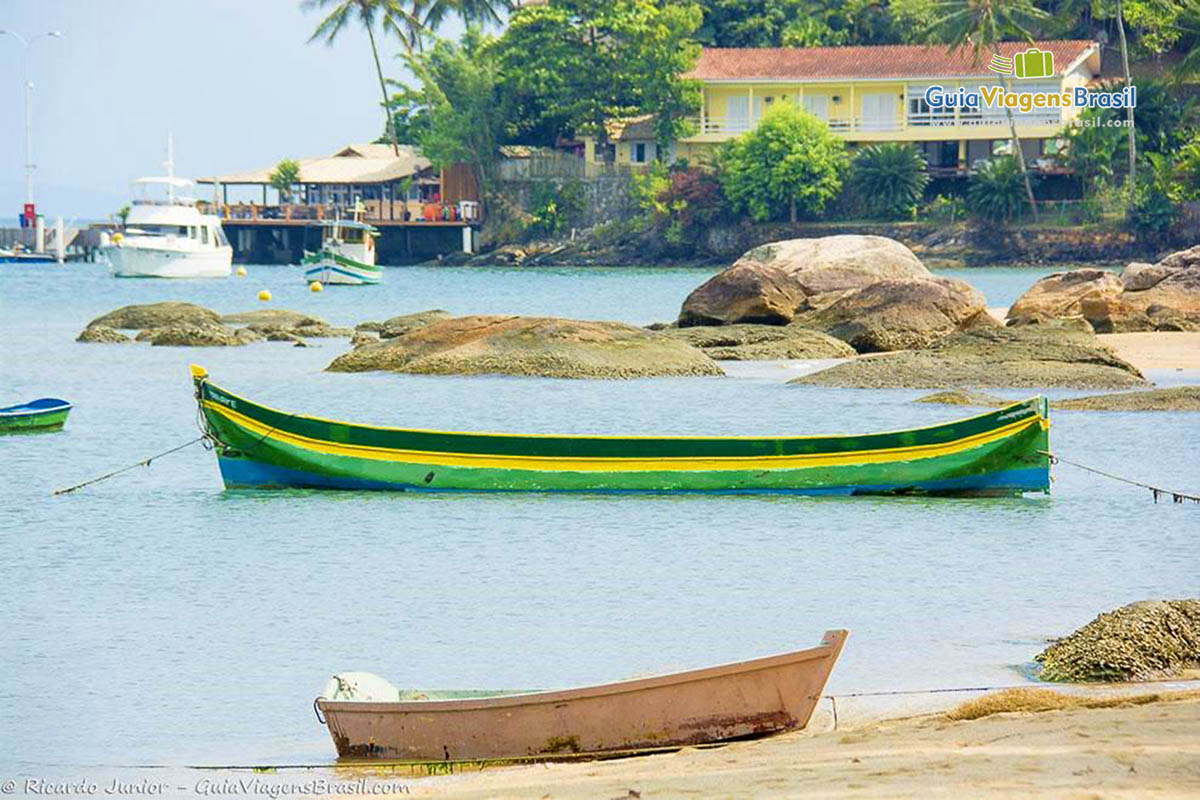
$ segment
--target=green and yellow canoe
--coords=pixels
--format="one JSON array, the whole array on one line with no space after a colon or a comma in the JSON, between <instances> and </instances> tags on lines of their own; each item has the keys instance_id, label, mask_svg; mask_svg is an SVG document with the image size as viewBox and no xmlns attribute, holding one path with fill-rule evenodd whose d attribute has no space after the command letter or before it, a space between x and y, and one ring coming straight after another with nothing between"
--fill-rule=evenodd
<instances>
[{"instance_id":1,"label":"green and yellow canoe","mask_svg":"<svg viewBox=\"0 0 1200 800\"><path fill-rule=\"evenodd\" d=\"M1049 490L1048 413L1046 399L1037 397L992 412L931 427L863 435L778 437L584 436L450 432L361 425L284 412L255 403L214 385L203 368L192 366L195 391L206 430L214 442L224 483L229 488L277 488L290 487L369 490L461 491L690 492L727 493L1005 495Z\"/></svg>"}]
</instances>

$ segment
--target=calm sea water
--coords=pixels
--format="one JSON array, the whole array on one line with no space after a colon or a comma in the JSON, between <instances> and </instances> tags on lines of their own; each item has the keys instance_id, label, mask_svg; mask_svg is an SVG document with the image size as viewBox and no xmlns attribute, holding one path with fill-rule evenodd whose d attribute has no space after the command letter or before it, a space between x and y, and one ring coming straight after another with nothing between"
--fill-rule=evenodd
<instances>
[{"instance_id":1,"label":"calm sea water","mask_svg":"<svg viewBox=\"0 0 1200 800\"><path fill-rule=\"evenodd\" d=\"M853 631L830 688L842 692L1014 682L1047 638L1067 632L1107 608L1140 598L1197 594L1198 507L1153 503L1144 491L1059 468L1053 496L980 500L398 494L222 491L213 456L197 446L66 497L51 491L135 462L197 435L186 364L198 360L225 386L278 406L340 418L427 427L529 431L677 433L856 432L933 423L962 414L959 409L910 403L921 392L836 390L783 385L796 369L777 364L732 366L733 377L596 382L512 378L326 374L322 368L348 346L343 339L300 350L277 342L206 350L76 344L73 338L89 319L124 304L186 298L226 313L257 307L256 291L270 289L274 306L307 311L342 325L440 306L453 312L517 312L645 322L673 319L683 298L710 270L392 268L384 286L309 293L294 267L251 267L247 278L202 282L114 281L100 265L0 268L0 404L51 394L77 404L62 434L0 438L0 586L0 707L0 777L146 765L329 763L334 750L309 705L333 671L374 670L404 687L556 687L734 660L814 644L827 626ZM1058 413L1051 440L1063 455L1153 483L1197 487L1197 415ZM1027 268L951 271L983 288L992 306L1008 304L1041 273Z\"/></svg>"}]
</instances>

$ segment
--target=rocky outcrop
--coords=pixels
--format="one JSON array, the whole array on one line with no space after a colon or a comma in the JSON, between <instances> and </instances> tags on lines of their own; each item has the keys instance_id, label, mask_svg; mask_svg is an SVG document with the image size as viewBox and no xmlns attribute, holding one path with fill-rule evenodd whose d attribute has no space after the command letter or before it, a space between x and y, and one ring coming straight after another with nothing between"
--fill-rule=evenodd
<instances>
[{"instance_id":1,"label":"rocky outcrop","mask_svg":"<svg viewBox=\"0 0 1200 800\"><path fill-rule=\"evenodd\" d=\"M780 326L744 324L712 327L664 328L662 334L683 341L701 349L713 359L722 360L836 359L855 356L854 349L841 340L820 332L806 329L795 325Z\"/></svg>"},{"instance_id":2,"label":"rocky outcrop","mask_svg":"<svg viewBox=\"0 0 1200 800\"><path fill-rule=\"evenodd\" d=\"M154 329L149 332L149 340L152 346L212 347L217 346L240 346L263 339L262 335L247 328L231 328L220 325L200 325L196 326L173 326Z\"/></svg>"},{"instance_id":3,"label":"rocky outcrop","mask_svg":"<svg viewBox=\"0 0 1200 800\"><path fill-rule=\"evenodd\" d=\"M495 374L528 375L565 378L630 378L654 376L723 375L721 368L702 351L682 341L619 322L580 321L545 317L481 315L441 319L404 335L360 346L334 360L327 369L334 372L389 371L427 374Z\"/></svg>"},{"instance_id":4,"label":"rocky outcrop","mask_svg":"<svg viewBox=\"0 0 1200 800\"><path fill-rule=\"evenodd\" d=\"M103 326L115 329L142 329L213 324L219 324L222 318L214 311L187 302L169 301L151 304L125 306L95 319L88 323L88 327Z\"/></svg>"},{"instance_id":5,"label":"rocky outcrop","mask_svg":"<svg viewBox=\"0 0 1200 800\"><path fill-rule=\"evenodd\" d=\"M90 325L81 332L75 341L79 342L102 343L126 343L133 342L131 338L115 329L104 325Z\"/></svg>"},{"instance_id":6,"label":"rocky outcrop","mask_svg":"<svg viewBox=\"0 0 1200 800\"><path fill-rule=\"evenodd\" d=\"M1065 330L1045 330L1034 327L1002 328L980 327L950 335L926 349L863 357L790 381L801 384L857 388L931 388L1014 387L1104 389L1119 389L1145 386L1146 382L1138 370L1115 355L1093 335Z\"/></svg>"},{"instance_id":7,"label":"rocky outcrop","mask_svg":"<svg viewBox=\"0 0 1200 800\"><path fill-rule=\"evenodd\" d=\"M950 278L931 276L927 278L882 280L848 292L826 307L799 314L795 319L796 324L823 331L846 342L859 352L874 352L927 347L954 332L974 327L998 327L998 323L988 314L984 295L963 281Z\"/></svg>"},{"instance_id":8,"label":"rocky outcrop","mask_svg":"<svg viewBox=\"0 0 1200 800\"><path fill-rule=\"evenodd\" d=\"M1072 634L1056 641L1034 658L1042 665L1041 677L1045 680L1073 682L1150 680L1173 677L1185 670L1200 667L1200 599L1148 601L1133 603L1099 616Z\"/></svg>"},{"instance_id":9,"label":"rocky outcrop","mask_svg":"<svg viewBox=\"0 0 1200 800\"><path fill-rule=\"evenodd\" d=\"M876 236L840 235L811 239L793 239L760 246L749 251L730 267L707 281L691 293L684 302L679 317L680 327L744 323L788 324L798 311L825 306L840 292L861 288L880 281L931 277L930 273L909 249L895 240Z\"/></svg>"},{"instance_id":10,"label":"rocky outcrop","mask_svg":"<svg viewBox=\"0 0 1200 800\"><path fill-rule=\"evenodd\" d=\"M1082 317L1098 332L1200 330L1200 244L1187 250L1172 254L1155 264L1137 262L1129 264L1120 276L1101 270L1079 270L1051 275L1040 280L1015 302L1008 312L1008 325L1022 325L1042 317Z\"/></svg>"}]
</instances>

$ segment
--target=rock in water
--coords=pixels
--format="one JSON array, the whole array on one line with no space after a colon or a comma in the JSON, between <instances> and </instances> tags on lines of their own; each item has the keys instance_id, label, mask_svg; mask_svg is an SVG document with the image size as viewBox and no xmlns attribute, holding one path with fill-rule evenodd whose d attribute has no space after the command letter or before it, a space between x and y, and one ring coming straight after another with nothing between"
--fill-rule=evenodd
<instances>
[{"instance_id":1,"label":"rock in water","mask_svg":"<svg viewBox=\"0 0 1200 800\"><path fill-rule=\"evenodd\" d=\"M988 407L1003 407L1009 405L1012 401L982 392L960 389L953 389L933 393L917 398L914 402L922 403Z\"/></svg>"},{"instance_id":2,"label":"rock in water","mask_svg":"<svg viewBox=\"0 0 1200 800\"><path fill-rule=\"evenodd\" d=\"M875 352L926 347L954 332L975 326L998 327L998 323L988 314L984 295L965 282L950 278L932 276L928 278L882 280L846 293L825 308L799 314L795 324L823 331L848 343L859 352Z\"/></svg>"},{"instance_id":3,"label":"rock in water","mask_svg":"<svg viewBox=\"0 0 1200 800\"><path fill-rule=\"evenodd\" d=\"M679 317L680 327L742 323L788 324L799 310L827 305L830 294L863 287L879 281L932 277L929 272L909 249L895 240L877 236L841 235L820 238L787 240L760 246L749 251L730 267L710 279L691 293L684 302Z\"/></svg>"},{"instance_id":4,"label":"rock in water","mask_svg":"<svg viewBox=\"0 0 1200 800\"><path fill-rule=\"evenodd\" d=\"M102 343L126 343L133 342L131 338L113 328L103 325L91 325L83 330L76 339L77 342Z\"/></svg>"},{"instance_id":5,"label":"rock in water","mask_svg":"<svg viewBox=\"0 0 1200 800\"><path fill-rule=\"evenodd\" d=\"M193 326L220 323L221 317L214 311L187 302L169 301L153 304L125 306L95 319L88 323L88 327L105 326L116 329L135 329L162 328L176 326Z\"/></svg>"},{"instance_id":6,"label":"rock in water","mask_svg":"<svg viewBox=\"0 0 1200 800\"><path fill-rule=\"evenodd\" d=\"M220 321L225 324L236 325L246 325L261 332L272 330L285 330L303 326L328 326L325 320L300 312L281 309L257 309L249 311L226 315L222 316Z\"/></svg>"},{"instance_id":7,"label":"rock in water","mask_svg":"<svg viewBox=\"0 0 1200 800\"><path fill-rule=\"evenodd\" d=\"M826 334L793 325L782 326L743 324L713 327L667 328L662 330L662 335L681 340L700 348L713 359L722 360L835 359L855 356L854 349L840 340Z\"/></svg>"},{"instance_id":8,"label":"rock in water","mask_svg":"<svg viewBox=\"0 0 1200 800\"><path fill-rule=\"evenodd\" d=\"M1016 328L977 328L953 334L925 349L859 358L819 372L793 379L790 383L855 388L927 388L1036 387L1119 389L1145 386L1146 381L1135 367L1120 359L1090 334L1061 330L1046 331L1035 326Z\"/></svg>"},{"instance_id":9,"label":"rock in water","mask_svg":"<svg viewBox=\"0 0 1200 800\"><path fill-rule=\"evenodd\" d=\"M176 326L154 329L149 338L152 346L189 346L193 347L238 346L263 339L261 335L247 328L233 329L220 325L210 325L208 326Z\"/></svg>"},{"instance_id":10,"label":"rock in water","mask_svg":"<svg viewBox=\"0 0 1200 800\"><path fill-rule=\"evenodd\" d=\"M1105 411L1156 411L1195 412L1200 411L1200 386L1180 386L1145 391L1123 392L1084 397L1058 401L1052 404L1055 409Z\"/></svg>"},{"instance_id":11,"label":"rock in water","mask_svg":"<svg viewBox=\"0 0 1200 800\"><path fill-rule=\"evenodd\" d=\"M654 376L723 375L721 368L702 351L686 343L624 323L588 321L541 317L478 315L439 320L403 336L365 344L335 359L327 369L338 373L381 370L428 374L494 374L531 375L565 378L630 378Z\"/></svg>"},{"instance_id":12,"label":"rock in water","mask_svg":"<svg viewBox=\"0 0 1200 800\"><path fill-rule=\"evenodd\" d=\"M1112 612L1104 613L1067 637L1056 641L1034 658L1042 665L1042 679L1071 682L1151 680L1176 676L1183 670L1200 666L1200 599L1168 601L1146 601L1129 604Z\"/></svg>"}]
</instances>

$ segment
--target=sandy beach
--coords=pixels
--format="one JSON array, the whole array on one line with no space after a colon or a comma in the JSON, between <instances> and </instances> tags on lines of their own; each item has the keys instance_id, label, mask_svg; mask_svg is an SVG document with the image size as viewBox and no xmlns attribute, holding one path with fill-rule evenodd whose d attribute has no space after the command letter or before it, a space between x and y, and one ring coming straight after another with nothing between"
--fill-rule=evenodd
<instances>
[{"instance_id":1,"label":"sandy beach","mask_svg":"<svg viewBox=\"0 0 1200 800\"><path fill-rule=\"evenodd\" d=\"M1159 702L1110 708L1004 713L969 721L954 721L941 713L841 728L836 732L814 720L814 730L709 749L686 749L676 753L604 762L519 766L451 776L413 779L410 786L412 796L458 798L530 798L548 800L576 798L791 798L938 797L1005 798L1195 798L1200 789L1200 692L1193 692Z\"/></svg>"}]
</instances>

